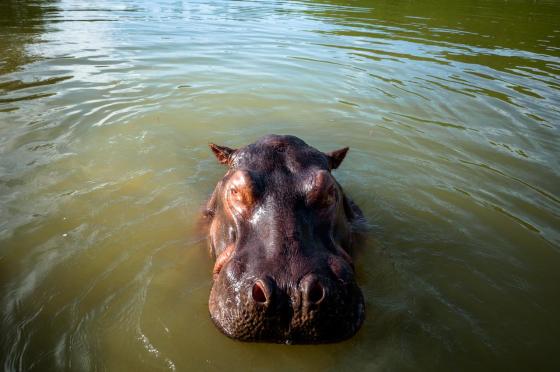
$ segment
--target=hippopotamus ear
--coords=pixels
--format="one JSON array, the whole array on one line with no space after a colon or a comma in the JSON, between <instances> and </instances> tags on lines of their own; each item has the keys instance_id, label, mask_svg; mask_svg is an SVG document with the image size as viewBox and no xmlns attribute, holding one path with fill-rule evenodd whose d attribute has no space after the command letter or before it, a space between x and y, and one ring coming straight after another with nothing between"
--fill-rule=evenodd
<instances>
[{"instance_id":1,"label":"hippopotamus ear","mask_svg":"<svg viewBox=\"0 0 560 372\"><path fill-rule=\"evenodd\" d=\"M349 149L349 147L345 147L328 153L325 153L328 159L330 170L338 168L341 163L344 159Z\"/></svg>"},{"instance_id":2,"label":"hippopotamus ear","mask_svg":"<svg viewBox=\"0 0 560 372\"><path fill-rule=\"evenodd\" d=\"M211 143L208 145L218 160L221 164L229 165L231 162L231 156L236 150L225 146L221 146Z\"/></svg>"}]
</instances>

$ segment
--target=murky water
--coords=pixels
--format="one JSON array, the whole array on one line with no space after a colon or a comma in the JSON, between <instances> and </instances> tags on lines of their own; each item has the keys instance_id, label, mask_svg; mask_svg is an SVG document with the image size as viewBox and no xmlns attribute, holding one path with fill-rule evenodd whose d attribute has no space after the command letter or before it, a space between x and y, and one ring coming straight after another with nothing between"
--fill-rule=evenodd
<instances>
[{"instance_id":1,"label":"murky water","mask_svg":"<svg viewBox=\"0 0 560 372\"><path fill-rule=\"evenodd\" d=\"M557 369L560 331L560 3L553 1L301 1L297 2L77 1L1 1L0 12L0 369L10 370L392 370ZM267 133L295 134L324 151L348 145L352 150L336 176L364 211L372 226L367 243L358 251L357 268L368 306L367 322L355 338L337 345L297 346L240 343L228 339L213 328L207 309L212 264L195 223L201 206L223 172L206 146L210 142L240 147Z\"/></svg>"}]
</instances>

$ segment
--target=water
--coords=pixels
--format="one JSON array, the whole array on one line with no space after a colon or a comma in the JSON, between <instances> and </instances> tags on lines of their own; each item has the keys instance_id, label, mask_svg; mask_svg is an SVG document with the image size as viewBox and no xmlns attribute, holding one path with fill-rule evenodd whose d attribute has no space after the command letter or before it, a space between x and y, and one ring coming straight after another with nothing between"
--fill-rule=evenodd
<instances>
[{"instance_id":1,"label":"water","mask_svg":"<svg viewBox=\"0 0 560 372\"><path fill-rule=\"evenodd\" d=\"M98 1L3 0L0 6L0 363L3 370L317 370L467 370L480 369L557 370L560 302L560 4L554 1L332 1L266 2ZM358 278L366 296L368 315L362 330L351 340L334 345L296 346L239 343L226 338L212 326L207 309L212 264L195 223L202 205L224 172L207 147L208 142L240 147L267 133L294 134L326 152L347 145L352 149L335 176L364 211L373 228L356 258Z\"/></svg>"}]
</instances>

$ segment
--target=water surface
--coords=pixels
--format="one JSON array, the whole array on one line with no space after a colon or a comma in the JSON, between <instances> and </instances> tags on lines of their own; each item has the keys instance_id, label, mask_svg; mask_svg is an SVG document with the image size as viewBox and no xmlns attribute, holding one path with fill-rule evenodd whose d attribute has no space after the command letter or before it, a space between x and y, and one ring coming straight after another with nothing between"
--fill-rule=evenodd
<instances>
[{"instance_id":1,"label":"water surface","mask_svg":"<svg viewBox=\"0 0 560 372\"><path fill-rule=\"evenodd\" d=\"M271 2L3 0L0 4L0 361L2 370L343 370L390 370L559 369L560 299L560 4L554 1L277 1ZM236 148L269 133L294 134L326 152L347 145L352 149L335 176L364 211L372 227L365 244L357 250L357 273L367 301L367 319L361 331L351 340L334 345L296 346L239 343L228 339L213 328L207 309L212 264L196 222L200 207L224 172L206 147L210 141Z\"/></svg>"}]
</instances>

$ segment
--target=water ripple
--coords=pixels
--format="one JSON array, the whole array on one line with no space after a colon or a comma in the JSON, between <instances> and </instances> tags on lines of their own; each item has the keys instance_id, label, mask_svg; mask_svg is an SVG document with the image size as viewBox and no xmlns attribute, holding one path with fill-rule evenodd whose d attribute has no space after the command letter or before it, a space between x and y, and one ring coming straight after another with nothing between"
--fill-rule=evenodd
<instances>
[{"instance_id":1,"label":"water ripple","mask_svg":"<svg viewBox=\"0 0 560 372\"><path fill-rule=\"evenodd\" d=\"M475 3L457 0L445 5L429 0L408 3L355 1L183 2L102 1L94 5L74 0L21 2L9 0L0 3L0 146L0 335L4 370L93 369L360 369L376 367L450 370L459 366L490 369L550 367L554 360L555 315L560 311L557 292L560 239L560 168L559 164L560 80L558 5L554 2ZM296 134L324 151L350 145L349 157L335 176L368 216L374 232L355 261L371 311L361 334L347 343L300 349L279 349L272 345L238 345L219 335L206 315L211 266L196 222L201 207L222 173L207 148L209 141L237 147L270 132Z\"/></svg>"}]
</instances>

